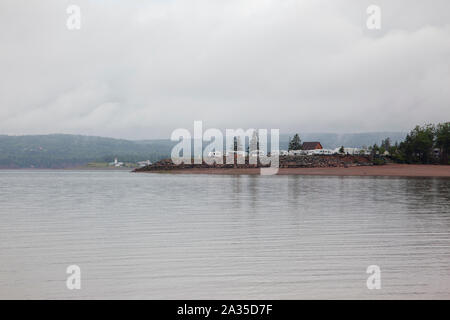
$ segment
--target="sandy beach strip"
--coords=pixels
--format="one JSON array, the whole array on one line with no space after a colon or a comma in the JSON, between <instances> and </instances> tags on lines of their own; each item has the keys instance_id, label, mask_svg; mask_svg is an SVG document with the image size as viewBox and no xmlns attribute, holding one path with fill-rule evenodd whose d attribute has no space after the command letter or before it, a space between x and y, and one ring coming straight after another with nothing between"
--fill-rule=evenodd
<instances>
[{"instance_id":1,"label":"sandy beach strip","mask_svg":"<svg viewBox=\"0 0 450 320\"><path fill-rule=\"evenodd\" d=\"M450 166L438 165L418 165L396 164L390 164L381 166L358 166L345 168L345 167L308 168L280 168L277 175L302 175L325 176L375 176L398 177L441 177L450 178ZM188 174L208 174L231 175L260 175L260 169L256 168L210 168L206 169L200 168L187 169L160 171L146 171L146 173Z\"/></svg>"}]
</instances>

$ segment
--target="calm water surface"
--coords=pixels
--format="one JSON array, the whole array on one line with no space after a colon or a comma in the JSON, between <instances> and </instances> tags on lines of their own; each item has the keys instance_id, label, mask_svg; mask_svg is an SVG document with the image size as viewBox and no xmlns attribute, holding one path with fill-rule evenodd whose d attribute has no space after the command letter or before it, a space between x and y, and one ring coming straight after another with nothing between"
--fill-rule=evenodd
<instances>
[{"instance_id":1,"label":"calm water surface","mask_svg":"<svg viewBox=\"0 0 450 320\"><path fill-rule=\"evenodd\" d=\"M137 174L121 171L0 171L0 298L234 298L265 298L269 299L330 298L384 299L399 298L450 298L450 179L364 178L360 177L232 176ZM66 287L66 267L72 264L80 265L82 273L82 289L70 291ZM368 290L366 268L375 264L381 267L382 290Z\"/></svg>"}]
</instances>

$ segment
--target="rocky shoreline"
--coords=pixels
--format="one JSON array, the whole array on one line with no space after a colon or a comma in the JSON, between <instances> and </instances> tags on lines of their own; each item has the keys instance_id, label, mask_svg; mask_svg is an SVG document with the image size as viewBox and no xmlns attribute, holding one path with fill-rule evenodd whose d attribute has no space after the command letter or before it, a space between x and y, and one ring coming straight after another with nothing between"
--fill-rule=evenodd
<instances>
[{"instance_id":1,"label":"rocky shoreline","mask_svg":"<svg viewBox=\"0 0 450 320\"><path fill-rule=\"evenodd\" d=\"M369 156L361 155L314 155L308 156L280 156L279 161L279 168L342 168L364 166L372 166L373 164ZM171 159L164 159L144 167L135 169L134 172L160 172L177 170L202 169L253 169L257 168L268 167L260 164L256 165L248 163L248 157L244 164L231 164L226 164L226 161L224 157L224 164L216 164L210 165L204 162L201 164L185 164L183 163L179 165L174 164Z\"/></svg>"}]
</instances>

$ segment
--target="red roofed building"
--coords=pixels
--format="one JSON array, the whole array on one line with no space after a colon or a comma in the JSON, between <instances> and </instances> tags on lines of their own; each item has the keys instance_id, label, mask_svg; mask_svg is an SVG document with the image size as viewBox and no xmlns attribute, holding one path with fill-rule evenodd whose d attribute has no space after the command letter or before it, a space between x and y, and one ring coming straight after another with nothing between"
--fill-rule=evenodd
<instances>
[{"instance_id":1,"label":"red roofed building","mask_svg":"<svg viewBox=\"0 0 450 320\"><path fill-rule=\"evenodd\" d=\"M323 149L323 148L320 142L304 142L302 145L302 150L312 150Z\"/></svg>"}]
</instances>

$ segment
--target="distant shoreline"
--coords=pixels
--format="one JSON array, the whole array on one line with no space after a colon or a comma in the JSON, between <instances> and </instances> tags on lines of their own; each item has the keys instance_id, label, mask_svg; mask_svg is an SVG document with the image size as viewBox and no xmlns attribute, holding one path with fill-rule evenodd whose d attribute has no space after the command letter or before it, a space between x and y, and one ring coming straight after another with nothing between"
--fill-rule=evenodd
<instances>
[{"instance_id":1,"label":"distant shoreline","mask_svg":"<svg viewBox=\"0 0 450 320\"><path fill-rule=\"evenodd\" d=\"M379 166L363 166L341 167L305 168L280 168L278 174L279 175L325 176L339 176L394 177L450 178L450 166L442 165L423 165L393 164L387 164ZM158 170L148 171L141 171L141 173L172 174L192 174L215 175L260 175L260 168L186 168L184 169ZM126 171L130 172L130 168L100 168L75 167L71 168L1 168L0 171L94 171Z\"/></svg>"},{"instance_id":2,"label":"distant shoreline","mask_svg":"<svg viewBox=\"0 0 450 320\"><path fill-rule=\"evenodd\" d=\"M450 178L450 166L442 165L419 165L397 164L389 164L380 166L369 166L339 167L309 168L280 168L277 175L293 175L316 176L361 176L384 177L435 177ZM200 174L223 175L260 175L260 169L256 168L188 168L186 169L181 169L150 171L141 171L144 173L186 174Z\"/></svg>"},{"instance_id":3,"label":"distant shoreline","mask_svg":"<svg viewBox=\"0 0 450 320\"><path fill-rule=\"evenodd\" d=\"M0 171L126 171L130 172L134 168L122 167L117 168L115 167L108 168L104 168L98 167L99 168L83 166L78 166L80 167L76 167L54 168L7 168L9 167L0 168Z\"/></svg>"}]
</instances>

